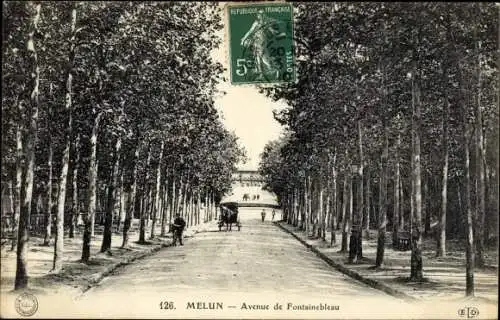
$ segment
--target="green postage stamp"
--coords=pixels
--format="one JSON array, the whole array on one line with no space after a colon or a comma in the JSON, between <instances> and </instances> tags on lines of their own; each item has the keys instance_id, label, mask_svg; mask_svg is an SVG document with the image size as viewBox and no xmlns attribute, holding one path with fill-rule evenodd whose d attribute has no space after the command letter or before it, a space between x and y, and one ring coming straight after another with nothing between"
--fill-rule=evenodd
<instances>
[{"instance_id":1,"label":"green postage stamp","mask_svg":"<svg viewBox=\"0 0 500 320\"><path fill-rule=\"evenodd\" d=\"M293 6L288 3L267 3L263 4L227 5L230 70L231 84L279 83L295 81L296 75L293 39Z\"/></svg>"}]
</instances>

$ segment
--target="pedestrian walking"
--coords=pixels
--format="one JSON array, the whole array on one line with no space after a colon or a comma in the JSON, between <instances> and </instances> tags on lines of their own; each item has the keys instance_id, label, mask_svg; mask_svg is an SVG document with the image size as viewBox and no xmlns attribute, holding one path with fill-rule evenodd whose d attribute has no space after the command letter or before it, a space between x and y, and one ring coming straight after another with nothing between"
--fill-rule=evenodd
<instances>
[{"instance_id":1,"label":"pedestrian walking","mask_svg":"<svg viewBox=\"0 0 500 320\"><path fill-rule=\"evenodd\" d=\"M262 222L264 222L266 214L265 209L263 209L261 213Z\"/></svg>"},{"instance_id":2,"label":"pedestrian walking","mask_svg":"<svg viewBox=\"0 0 500 320\"><path fill-rule=\"evenodd\" d=\"M275 210L273 208L272 213L272 221L274 221L275 214Z\"/></svg>"},{"instance_id":3,"label":"pedestrian walking","mask_svg":"<svg viewBox=\"0 0 500 320\"><path fill-rule=\"evenodd\" d=\"M179 213L177 213L173 223L173 245L175 246L177 245L177 241L178 239L181 246L183 245L182 238L182 234L186 224L185 220L181 217Z\"/></svg>"}]
</instances>

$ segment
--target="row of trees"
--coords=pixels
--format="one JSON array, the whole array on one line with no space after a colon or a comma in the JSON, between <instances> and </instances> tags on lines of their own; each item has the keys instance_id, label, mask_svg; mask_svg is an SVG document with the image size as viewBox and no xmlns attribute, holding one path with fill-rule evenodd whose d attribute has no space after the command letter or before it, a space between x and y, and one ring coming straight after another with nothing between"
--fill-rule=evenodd
<instances>
[{"instance_id":1,"label":"row of trees","mask_svg":"<svg viewBox=\"0 0 500 320\"><path fill-rule=\"evenodd\" d=\"M212 3L126 2L3 2L2 143L2 181L8 181L12 191L15 240L13 248L17 245L16 289L27 287L27 245L33 200L42 195L47 199L44 244L48 246L55 235L53 272L62 270L64 236L74 237L77 219L80 214L84 221L82 262L90 260L90 244L94 231L96 204L105 200L105 219L101 252L110 251L114 213L119 198L125 213L122 245L126 246L131 222L134 217L140 218L139 242L145 242L146 219L151 216L151 239L155 236L156 221L161 221L161 234L165 235L172 212L181 212L192 224L200 222L200 207L203 202L211 214L220 197L230 188L232 171L244 155L235 136L224 128L213 103L217 85L222 79L223 67L211 58L211 51L220 44L216 32L222 28L218 5ZM55 226L51 225L51 215L55 215ZM104 194L95 191L105 189ZM207 213L203 220L210 219Z\"/></svg>"},{"instance_id":2,"label":"row of trees","mask_svg":"<svg viewBox=\"0 0 500 320\"><path fill-rule=\"evenodd\" d=\"M263 152L260 168L268 189L278 194L288 222L298 225L314 235L325 239L327 230L331 230L331 243L336 242L334 230L342 229L341 250L347 251L350 233L350 259L352 263L362 258L362 238L371 225L378 228L377 268L383 265L387 228L391 226L394 245L404 231L411 232L411 280L423 281L422 242L424 234L435 234L437 256L446 256L446 239L450 237L466 238L466 294L474 295L474 265L482 266L485 262L485 247L490 239L498 239L498 112L499 98L498 75L498 23L499 11L495 4L479 3L460 4L438 3L351 3L322 4L296 4L295 34L297 38L298 82L273 88L262 88L263 92L276 100L283 99L291 106L274 116L287 129L283 139L269 143Z\"/></svg>"}]
</instances>

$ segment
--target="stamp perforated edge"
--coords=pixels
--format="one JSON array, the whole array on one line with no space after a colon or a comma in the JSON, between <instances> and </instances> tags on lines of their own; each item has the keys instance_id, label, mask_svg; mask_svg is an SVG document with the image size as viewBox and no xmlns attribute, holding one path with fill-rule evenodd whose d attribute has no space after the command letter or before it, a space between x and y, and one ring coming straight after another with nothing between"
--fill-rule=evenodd
<instances>
[{"instance_id":1,"label":"stamp perforated edge","mask_svg":"<svg viewBox=\"0 0 500 320\"><path fill-rule=\"evenodd\" d=\"M277 0L273 1L251 2L230 1L224 4L224 40L223 40L225 60L227 64L227 69L224 73L224 76L230 85L241 87L271 87L292 82L292 81L284 81L262 82L245 82L233 83L232 79L231 62L231 54L229 20L229 10L231 7L246 6L256 6L282 4L290 5L292 9L292 17L291 21L292 25L292 42L295 36L294 23L294 8L293 3L282 0ZM295 76L293 82L297 81L297 71L295 68L294 72Z\"/></svg>"}]
</instances>

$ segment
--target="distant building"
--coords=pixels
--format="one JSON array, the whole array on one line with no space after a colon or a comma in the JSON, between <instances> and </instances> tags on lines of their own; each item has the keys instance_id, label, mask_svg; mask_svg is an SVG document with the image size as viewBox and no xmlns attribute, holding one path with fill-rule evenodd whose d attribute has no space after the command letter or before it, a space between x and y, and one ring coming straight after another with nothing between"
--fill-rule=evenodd
<instances>
[{"instance_id":1,"label":"distant building","mask_svg":"<svg viewBox=\"0 0 500 320\"><path fill-rule=\"evenodd\" d=\"M276 195L268 191L261 189L264 185L264 180L257 170L238 170L232 175L233 181L232 190L230 195L228 195L222 199L221 203L230 202L236 202L241 207L278 207L278 203L276 201Z\"/></svg>"},{"instance_id":2,"label":"distant building","mask_svg":"<svg viewBox=\"0 0 500 320\"><path fill-rule=\"evenodd\" d=\"M264 180L257 171L247 170L239 170L233 174L233 181L239 183L239 186L249 187L251 186L262 187L264 182Z\"/></svg>"}]
</instances>

